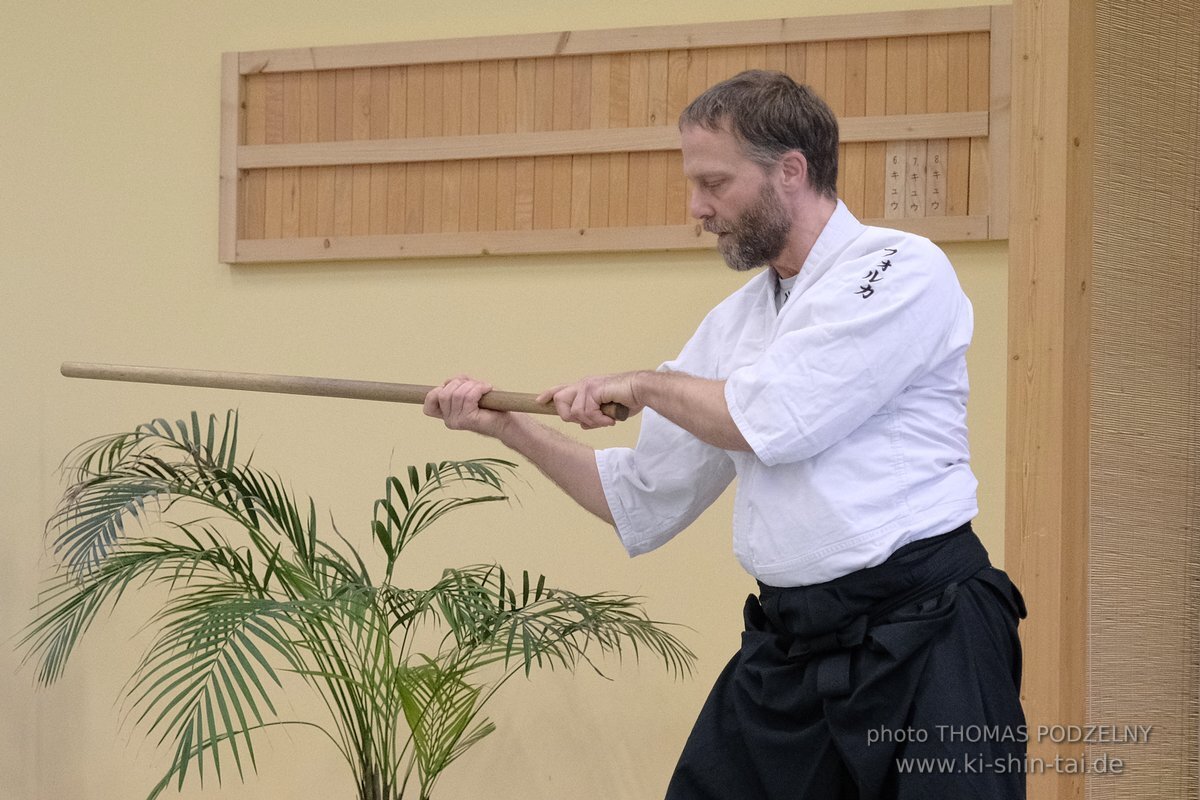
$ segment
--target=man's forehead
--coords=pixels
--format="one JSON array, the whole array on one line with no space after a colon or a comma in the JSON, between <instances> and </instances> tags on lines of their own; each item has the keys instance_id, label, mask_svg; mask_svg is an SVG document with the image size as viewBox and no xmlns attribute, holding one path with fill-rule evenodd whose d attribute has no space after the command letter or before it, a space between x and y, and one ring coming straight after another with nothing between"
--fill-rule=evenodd
<instances>
[{"instance_id":1,"label":"man's forehead","mask_svg":"<svg viewBox=\"0 0 1200 800\"><path fill-rule=\"evenodd\" d=\"M728 172L740 169L750 162L736 136L725 127L714 130L697 125L689 125L681 127L681 142L685 172L700 172L717 171Z\"/></svg>"},{"instance_id":2,"label":"man's forehead","mask_svg":"<svg viewBox=\"0 0 1200 800\"><path fill-rule=\"evenodd\" d=\"M696 124L685 124L680 127L681 139L686 147L689 143L693 146L718 146L727 144L737 147L737 139L726 121L722 121L713 126L708 126Z\"/></svg>"}]
</instances>

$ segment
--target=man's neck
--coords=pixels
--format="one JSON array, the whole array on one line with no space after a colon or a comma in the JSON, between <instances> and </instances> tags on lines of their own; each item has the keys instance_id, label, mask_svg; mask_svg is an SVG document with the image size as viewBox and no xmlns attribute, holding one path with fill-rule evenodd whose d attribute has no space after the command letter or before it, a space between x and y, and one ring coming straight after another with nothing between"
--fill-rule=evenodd
<instances>
[{"instance_id":1,"label":"man's neck","mask_svg":"<svg viewBox=\"0 0 1200 800\"><path fill-rule=\"evenodd\" d=\"M837 199L822 194L811 199L805 206L794 214L792 228L788 236L788 242L781 254L770 264L780 278L787 278L798 274L806 261L814 245L837 207Z\"/></svg>"}]
</instances>

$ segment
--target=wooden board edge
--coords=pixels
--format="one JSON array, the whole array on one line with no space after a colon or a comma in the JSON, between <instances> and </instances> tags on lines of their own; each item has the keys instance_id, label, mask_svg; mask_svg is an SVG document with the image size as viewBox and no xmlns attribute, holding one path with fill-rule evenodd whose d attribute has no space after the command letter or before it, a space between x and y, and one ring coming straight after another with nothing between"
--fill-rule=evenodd
<instances>
[{"instance_id":1,"label":"wooden board edge","mask_svg":"<svg viewBox=\"0 0 1200 800\"><path fill-rule=\"evenodd\" d=\"M694 223L685 225L609 228L579 228L548 230L325 237L237 241L236 263L316 262L424 258L505 256L529 254L675 251L713 249L717 240ZM988 220L984 217L930 217L889 220L864 220L864 224L885 226L918 234L937 241L973 241L986 239Z\"/></svg>"},{"instance_id":2,"label":"wooden board edge","mask_svg":"<svg viewBox=\"0 0 1200 800\"><path fill-rule=\"evenodd\" d=\"M241 129L242 79L238 67L238 53L226 53L222 55L220 105L220 146L218 233L218 259L224 263L234 263L237 257L238 223L240 211L239 192L240 171L237 165L238 149L241 143Z\"/></svg>"},{"instance_id":3,"label":"wooden board edge","mask_svg":"<svg viewBox=\"0 0 1200 800\"><path fill-rule=\"evenodd\" d=\"M249 51L240 53L240 71L244 73L344 69L411 64L582 55L604 53L870 38L988 30L990 23L989 6L967 6L958 8L876 12L860 14L705 23L685 25L570 31L515 35Z\"/></svg>"},{"instance_id":4,"label":"wooden board edge","mask_svg":"<svg viewBox=\"0 0 1200 800\"><path fill-rule=\"evenodd\" d=\"M679 150L679 131L673 125L638 128L617 128L474 135L427 138L360 140L290 144L246 145L237 148L236 166L240 169L258 169L438 161ZM933 138L962 138L987 135L989 123L988 111L870 117L853 117L840 120L842 142L895 141L922 140Z\"/></svg>"},{"instance_id":5,"label":"wooden board edge","mask_svg":"<svg viewBox=\"0 0 1200 800\"><path fill-rule=\"evenodd\" d=\"M715 245L715 236L703 232L698 224L633 228L579 228L548 230L412 234L302 238L298 239L242 240L238 243L238 263L262 263L290 261L329 261L496 256L535 254L674 250L703 248Z\"/></svg>"},{"instance_id":6,"label":"wooden board edge","mask_svg":"<svg viewBox=\"0 0 1200 800\"><path fill-rule=\"evenodd\" d=\"M989 239L1007 239L1009 234L1010 166L1011 106L1013 26L1011 6L991 6L992 21L990 49L990 68L989 149L991 173L989 213Z\"/></svg>"}]
</instances>

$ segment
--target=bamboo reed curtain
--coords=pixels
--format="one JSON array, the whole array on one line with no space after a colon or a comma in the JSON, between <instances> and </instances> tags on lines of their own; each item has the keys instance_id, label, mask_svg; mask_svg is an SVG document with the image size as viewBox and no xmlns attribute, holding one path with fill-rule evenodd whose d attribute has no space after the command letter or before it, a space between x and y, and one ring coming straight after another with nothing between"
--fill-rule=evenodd
<instances>
[{"instance_id":1,"label":"bamboo reed curtain","mask_svg":"<svg viewBox=\"0 0 1200 800\"><path fill-rule=\"evenodd\" d=\"M1099 0L1095 9L1096 55L1094 222L1090 340L1091 388L1089 449L1090 511L1088 531L1086 693L1088 721L1097 724L1140 724L1154 728L1144 740L1093 744L1086 751L1090 760L1123 758L1123 775L1088 774L1085 796L1094 800L1140 797L1196 798L1200 796L1200 554L1197 544L1200 497L1200 276L1194 267L1200 251L1200 3L1141 0Z\"/></svg>"},{"instance_id":2,"label":"bamboo reed curtain","mask_svg":"<svg viewBox=\"0 0 1200 800\"><path fill-rule=\"evenodd\" d=\"M713 242L689 217L676 120L685 103L708 86L747 68L779 69L814 87L838 113L843 131L838 192L858 217L947 241L1006 237L1009 20L1007 7L958 9L289 50L226 53L223 66L221 259L227 263L555 252L705 248Z\"/></svg>"}]
</instances>

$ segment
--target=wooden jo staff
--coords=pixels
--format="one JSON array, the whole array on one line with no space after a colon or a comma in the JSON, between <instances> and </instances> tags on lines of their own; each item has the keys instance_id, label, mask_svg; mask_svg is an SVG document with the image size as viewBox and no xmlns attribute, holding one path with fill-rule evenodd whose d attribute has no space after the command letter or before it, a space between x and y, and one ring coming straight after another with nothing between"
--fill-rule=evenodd
<instances>
[{"instance_id":1,"label":"wooden jo staff","mask_svg":"<svg viewBox=\"0 0 1200 800\"><path fill-rule=\"evenodd\" d=\"M193 370L173 368L101 364L78 362L63 362L60 372L66 377L251 391L421 404L433 386L404 384L384 382L237 372ZM534 394L492 390L481 397L479 405L483 409L555 415L556 411L551 403L538 403ZM628 408L618 403L606 403L599 408L607 416L620 422L628 418Z\"/></svg>"}]
</instances>

